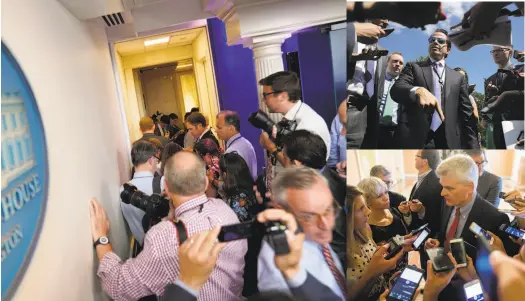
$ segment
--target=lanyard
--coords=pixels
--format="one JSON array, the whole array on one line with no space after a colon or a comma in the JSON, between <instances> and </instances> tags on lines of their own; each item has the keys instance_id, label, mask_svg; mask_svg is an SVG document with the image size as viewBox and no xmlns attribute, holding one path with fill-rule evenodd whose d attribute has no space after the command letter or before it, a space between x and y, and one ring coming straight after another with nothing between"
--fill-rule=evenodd
<instances>
[{"instance_id":1,"label":"lanyard","mask_svg":"<svg viewBox=\"0 0 525 301\"><path fill-rule=\"evenodd\" d=\"M437 70L437 63L435 66L434 64L432 68L434 72L438 77L438 80L442 90L443 88L443 80L442 78L445 71L445 67L443 67L443 69L441 73L441 74L440 76Z\"/></svg>"},{"instance_id":2,"label":"lanyard","mask_svg":"<svg viewBox=\"0 0 525 301\"><path fill-rule=\"evenodd\" d=\"M243 137L241 136L239 136L230 143L229 142L229 146L227 142L226 149L227 149L231 147L235 142L241 138Z\"/></svg>"}]
</instances>

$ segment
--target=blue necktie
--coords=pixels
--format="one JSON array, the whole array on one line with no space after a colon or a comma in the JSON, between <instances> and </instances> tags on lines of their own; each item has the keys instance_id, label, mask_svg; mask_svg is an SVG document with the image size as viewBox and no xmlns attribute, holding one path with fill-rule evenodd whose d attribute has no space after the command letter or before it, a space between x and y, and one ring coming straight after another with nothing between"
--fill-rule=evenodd
<instances>
[{"instance_id":1,"label":"blue necktie","mask_svg":"<svg viewBox=\"0 0 525 301\"><path fill-rule=\"evenodd\" d=\"M439 102L440 105L442 105L442 87L440 82L439 81L439 76L441 76L442 72L441 68L442 66L440 62L434 62L432 67L435 74L433 76L433 83L434 89L433 93L436 98ZM442 123L441 119L437 110L435 110L433 114L430 129L435 132L439 127Z\"/></svg>"}]
</instances>

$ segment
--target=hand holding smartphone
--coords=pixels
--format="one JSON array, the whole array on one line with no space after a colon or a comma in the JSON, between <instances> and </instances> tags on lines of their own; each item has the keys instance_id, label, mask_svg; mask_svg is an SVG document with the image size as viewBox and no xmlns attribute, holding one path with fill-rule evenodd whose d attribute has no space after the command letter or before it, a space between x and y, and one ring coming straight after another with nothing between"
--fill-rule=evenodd
<instances>
[{"instance_id":1,"label":"hand holding smartphone","mask_svg":"<svg viewBox=\"0 0 525 301\"><path fill-rule=\"evenodd\" d=\"M396 280L388 296L387 295L387 300L392 301L411 301L415 294L420 282L423 277L424 271L416 267L408 265L402 272Z\"/></svg>"},{"instance_id":2,"label":"hand holding smartphone","mask_svg":"<svg viewBox=\"0 0 525 301\"><path fill-rule=\"evenodd\" d=\"M413 249L416 250L420 248L420 247L423 243L428 237L430 233L430 230L426 228L422 230L417 238L414 242L413 245Z\"/></svg>"},{"instance_id":3,"label":"hand holding smartphone","mask_svg":"<svg viewBox=\"0 0 525 301\"><path fill-rule=\"evenodd\" d=\"M505 224L504 224L500 226L500 230L505 232L505 233L509 234L514 237L518 239L525 239L525 232L519 230L519 229L512 227L509 226Z\"/></svg>"},{"instance_id":4,"label":"hand holding smartphone","mask_svg":"<svg viewBox=\"0 0 525 301\"><path fill-rule=\"evenodd\" d=\"M467 266L467 262L465 245L463 240L462 238L458 238L456 239L452 239L450 242L450 249L453 256L457 263L457 268L465 267Z\"/></svg>"},{"instance_id":5,"label":"hand holding smartphone","mask_svg":"<svg viewBox=\"0 0 525 301\"><path fill-rule=\"evenodd\" d=\"M464 284L464 289L467 301L484 301L483 291L481 285L480 281L477 279Z\"/></svg>"},{"instance_id":6,"label":"hand holding smartphone","mask_svg":"<svg viewBox=\"0 0 525 301\"><path fill-rule=\"evenodd\" d=\"M469 230L478 236L485 236L485 237L489 242L491 244L493 243L493 239L487 231L480 227L477 223L473 222L472 222L469 228Z\"/></svg>"},{"instance_id":7,"label":"hand holding smartphone","mask_svg":"<svg viewBox=\"0 0 525 301\"><path fill-rule=\"evenodd\" d=\"M427 249L426 251L429 257L432 262L433 268L434 271L439 272L446 272L451 270L455 268L453 263L445 252L443 248L438 247L438 248Z\"/></svg>"}]
</instances>

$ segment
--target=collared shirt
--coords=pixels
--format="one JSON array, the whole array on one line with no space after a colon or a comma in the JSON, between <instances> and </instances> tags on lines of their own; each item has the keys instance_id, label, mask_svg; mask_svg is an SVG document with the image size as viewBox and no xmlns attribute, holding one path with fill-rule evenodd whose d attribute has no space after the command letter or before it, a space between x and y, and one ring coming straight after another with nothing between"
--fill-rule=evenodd
<instances>
[{"instance_id":1,"label":"collared shirt","mask_svg":"<svg viewBox=\"0 0 525 301\"><path fill-rule=\"evenodd\" d=\"M416 185L415 191L414 192L418 189L420 185L428 174L430 174L431 171L432 173L432 169L428 170L428 171L421 174L418 174L418 179Z\"/></svg>"},{"instance_id":2,"label":"collared shirt","mask_svg":"<svg viewBox=\"0 0 525 301\"><path fill-rule=\"evenodd\" d=\"M327 151L326 158L327 160L329 156L330 144L331 139L327 124L322 117L309 106L305 103L300 100L283 116L288 120L295 120L297 124L296 130L307 130L318 135L322 138L325 143Z\"/></svg>"},{"instance_id":3,"label":"collared shirt","mask_svg":"<svg viewBox=\"0 0 525 301\"><path fill-rule=\"evenodd\" d=\"M445 73L446 64L444 59L441 60L437 62L441 63L441 67L437 67L437 72L439 73L439 77L431 66L433 80L440 77L444 85L445 81L446 71ZM414 86L410 91L410 96L415 102L416 98L416 90L422 87L420 87ZM429 60L430 58L432 64L433 64L437 61L429 57ZM428 91L433 94L435 92L433 91Z\"/></svg>"},{"instance_id":4,"label":"collared shirt","mask_svg":"<svg viewBox=\"0 0 525 301\"><path fill-rule=\"evenodd\" d=\"M344 295L326 261L322 252L322 248L320 244L306 239L303 244L303 251L300 263L300 267L308 272L320 282L329 288L344 300ZM289 284L285 279L280 271L275 264L275 253L271 246L265 241L263 241L258 259L258 287L260 292L276 290L290 294ZM337 255L329 245L330 250L335 263L339 271L344 275L341 264Z\"/></svg>"},{"instance_id":5,"label":"collared shirt","mask_svg":"<svg viewBox=\"0 0 525 301\"><path fill-rule=\"evenodd\" d=\"M337 114L331 125L330 133L331 137L331 145L329 151L329 157L327 163L328 167L335 167L338 162L346 161L346 136L341 134L341 130L343 129L343 124L342 124L338 115Z\"/></svg>"},{"instance_id":6,"label":"collared shirt","mask_svg":"<svg viewBox=\"0 0 525 301\"><path fill-rule=\"evenodd\" d=\"M125 204L122 200L120 202L123 215L129 227L132 234L140 245L143 245L145 235L142 224L142 220L145 214L144 211L130 204ZM153 189L152 184L154 176L151 172L135 172L132 180L128 182L138 188L137 189L141 191L147 195L153 194ZM162 176L160 186L161 184L161 191L165 190L164 189L164 178ZM123 191L123 186L121 186L119 194Z\"/></svg>"},{"instance_id":7,"label":"collared shirt","mask_svg":"<svg viewBox=\"0 0 525 301\"><path fill-rule=\"evenodd\" d=\"M449 219L447 226L447 230L446 232L447 234L455 218L455 214L456 208L460 207L460 217L455 236L453 237L461 237L465 224L474 204L476 195L474 193L474 196L472 200L468 203L462 206L455 206L449 218Z\"/></svg>"},{"instance_id":8,"label":"collared shirt","mask_svg":"<svg viewBox=\"0 0 525 301\"><path fill-rule=\"evenodd\" d=\"M100 278L104 290L113 300L134 300L153 294L162 295L167 284L175 282L179 275L178 249L179 245L178 237L176 228L171 221L162 221L148 231L145 238L144 249L137 257L124 262L113 252L105 254L100 263L97 274ZM247 243L244 239L228 243L220 253L217 261L217 265L208 280L200 290L198 294L198 300L217 301L215 300L236 301L243 300L242 296L244 271L244 257L247 251ZM185 202L175 209L175 217L184 222L189 236L209 230L217 224L224 225L239 223L238 218L225 202L219 199L208 198L204 195Z\"/></svg>"},{"instance_id":9,"label":"collared shirt","mask_svg":"<svg viewBox=\"0 0 525 301\"><path fill-rule=\"evenodd\" d=\"M252 144L248 140L243 137L239 133L233 136L225 143L226 149L225 153L237 152L246 162L250 170L253 179L256 179L257 175L257 160L255 152Z\"/></svg>"}]
</instances>

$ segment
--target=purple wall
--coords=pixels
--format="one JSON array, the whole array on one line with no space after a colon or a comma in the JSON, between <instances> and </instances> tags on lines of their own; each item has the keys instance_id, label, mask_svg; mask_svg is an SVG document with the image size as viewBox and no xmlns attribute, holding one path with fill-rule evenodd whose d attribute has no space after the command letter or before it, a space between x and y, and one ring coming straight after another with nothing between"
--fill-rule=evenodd
<instances>
[{"instance_id":1,"label":"purple wall","mask_svg":"<svg viewBox=\"0 0 525 301\"><path fill-rule=\"evenodd\" d=\"M241 134L251 142L255 150L258 162L258 169L261 170L264 165L264 157L263 150L259 143L260 131L254 127L247 121L250 114L258 109L258 97L256 77L252 51L240 45L234 46L228 46L226 42L227 41L225 27L223 22L217 18L207 19L212 54L220 106L221 110L233 110L237 112L241 119Z\"/></svg>"},{"instance_id":2,"label":"purple wall","mask_svg":"<svg viewBox=\"0 0 525 301\"><path fill-rule=\"evenodd\" d=\"M304 102L313 108L317 113L323 117L329 128L336 113L337 107L335 99L335 92L334 79L332 65L332 56L330 44L330 37L328 33L321 33L320 30L302 32L298 34L299 58L301 75L302 93Z\"/></svg>"}]
</instances>

